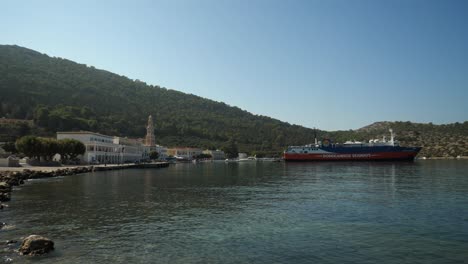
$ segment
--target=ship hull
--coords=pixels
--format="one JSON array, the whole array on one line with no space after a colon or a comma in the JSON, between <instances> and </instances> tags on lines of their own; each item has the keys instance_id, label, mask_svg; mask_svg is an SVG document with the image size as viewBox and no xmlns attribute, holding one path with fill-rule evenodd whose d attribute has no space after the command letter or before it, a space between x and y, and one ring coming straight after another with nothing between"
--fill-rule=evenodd
<instances>
[{"instance_id":1,"label":"ship hull","mask_svg":"<svg viewBox=\"0 0 468 264\"><path fill-rule=\"evenodd\" d=\"M381 151L371 148L361 148L353 150L353 148L348 148L343 150L339 149L321 149L321 153L293 153L285 152L283 157L285 161L412 161L419 152L421 148L409 148L400 147L396 148L386 148Z\"/></svg>"}]
</instances>

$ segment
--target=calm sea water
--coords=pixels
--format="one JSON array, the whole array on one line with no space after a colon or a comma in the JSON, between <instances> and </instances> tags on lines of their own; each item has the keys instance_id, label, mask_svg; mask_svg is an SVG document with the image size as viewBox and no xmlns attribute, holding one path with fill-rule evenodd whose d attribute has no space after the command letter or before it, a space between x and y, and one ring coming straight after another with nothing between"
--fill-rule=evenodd
<instances>
[{"instance_id":1,"label":"calm sea water","mask_svg":"<svg viewBox=\"0 0 468 264\"><path fill-rule=\"evenodd\" d=\"M1 221L14 224L15 228L0 231L0 240L15 239L32 234L40 234L55 240L57 250L45 257L19 257L13 254L0 253L2 258L11 257L14 263L32 262L37 263L463 263L468 261L468 161L418 161L413 163L234 163L179 164L163 169L102 172L32 181L14 191L10 208L0 212Z\"/></svg>"}]
</instances>

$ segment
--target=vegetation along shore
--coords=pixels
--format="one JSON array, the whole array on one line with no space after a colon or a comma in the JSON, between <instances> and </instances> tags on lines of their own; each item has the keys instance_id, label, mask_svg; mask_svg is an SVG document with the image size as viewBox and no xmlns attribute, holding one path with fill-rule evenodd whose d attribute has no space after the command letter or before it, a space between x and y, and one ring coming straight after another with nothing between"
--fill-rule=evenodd
<instances>
[{"instance_id":1,"label":"vegetation along shore","mask_svg":"<svg viewBox=\"0 0 468 264\"><path fill-rule=\"evenodd\" d=\"M279 155L288 145L302 145L314 142L314 133L313 129L250 113L239 108L190 94L152 85L62 58L52 57L23 47L8 45L0 45L0 142L15 142L20 136L31 135L54 138L57 131L69 131L84 130L125 137L140 137L145 134L145 128L140 125L145 123L149 114L153 114L158 144L166 146L188 146L212 149L225 145L231 140L235 141L240 151L255 155ZM441 125L429 123L395 122L377 122L357 130L330 131L317 130L318 138L329 138L336 142L343 142L347 140L368 140L372 138L381 138L391 127L396 133L396 138L404 146L423 146L420 157L447 157L468 156L468 121Z\"/></svg>"}]
</instances>

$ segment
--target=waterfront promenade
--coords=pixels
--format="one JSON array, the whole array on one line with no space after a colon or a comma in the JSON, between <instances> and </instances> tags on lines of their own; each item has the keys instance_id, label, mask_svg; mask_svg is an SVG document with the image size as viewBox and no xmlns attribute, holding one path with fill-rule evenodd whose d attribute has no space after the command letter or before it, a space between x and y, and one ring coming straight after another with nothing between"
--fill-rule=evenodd
<instances>
[{"instance_id":1,"label":"waterfront promenade","mask_svg":"<svg viewBox=\"0 0 468 264\"><path fill-rule=\"evenodd\" d=\"M120 169L139 168L159 168L166 167L170 164L166 162L156 162L154 163L143 163L135 164L137 163L119 164L110 164L104 165L106 164L92 165L75 165L53 166L33 166L22 164L24 166L18 167L0 167L0 172L10 171L13 172L21 172L25 170L45 172L53 172L66 169L71 169L69 170L86 168L95 171L116 170Z\"/></svg>"}]
</instances>

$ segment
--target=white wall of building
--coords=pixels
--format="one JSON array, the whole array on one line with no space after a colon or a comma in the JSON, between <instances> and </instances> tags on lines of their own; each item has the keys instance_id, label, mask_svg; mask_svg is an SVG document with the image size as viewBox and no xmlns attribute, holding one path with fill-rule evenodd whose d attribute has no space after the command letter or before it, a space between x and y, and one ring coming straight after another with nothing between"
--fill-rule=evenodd
<instances>
[{"instance_id":1,"label":"white wall of building","mask_svg":"<svg viewBox=\"0 0 468 264\"><path fill-rule=\"evenodd\" d=\"M129 162L138 162L145 158L145 148L138 140L125 138L114 137L91 132L83 132L57 132L57 140L68 138L77 140L83 143L86 148L85 154L79 157L83 164L84 163L115 164Z\"/></svg>"},{"instance_id":2,"label":"white wall of building","mask_svg":"<svg viewBox=\"0 0 468 264\"><path fill-rule=\"evenodd\" d=\"M166 159L168 157L167 148L159 145L156 145L155 150L156 151L157 151L159 155L159 159Z\"/></svg>"},{"instance_id":3,"label":"white wall of building","mask_svg":"<svg viewBox=\"0 0 468 264\"><path fill-rule=\"evenodd\" d=\"M196 156L202 154L202 150L197 148L171 148L173 149L168 149L168 154L175 156L173 157L178 157L191 160L192 159Z\"/></svg>"}]
</instances>

